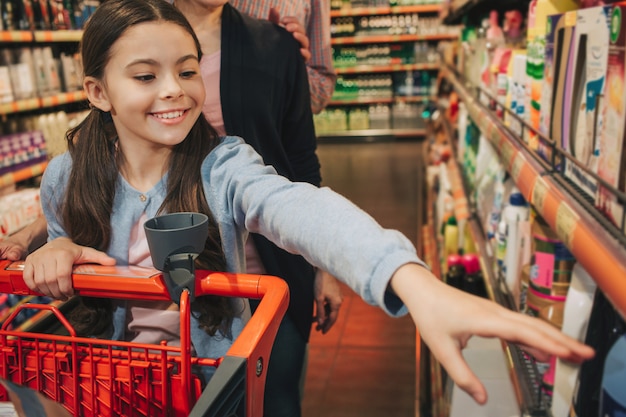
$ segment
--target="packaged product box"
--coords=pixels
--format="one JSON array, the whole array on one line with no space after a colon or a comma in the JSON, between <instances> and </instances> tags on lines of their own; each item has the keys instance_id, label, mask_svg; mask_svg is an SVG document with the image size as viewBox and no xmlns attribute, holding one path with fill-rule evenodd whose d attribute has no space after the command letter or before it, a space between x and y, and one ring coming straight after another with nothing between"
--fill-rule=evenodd
<instances>
[{"instance_id":1,"label":"packaged product box","mask_svg":"<svg viewBox=\"0 0 626 417\"><path fill-rule=\"evenodd\" d=\"M577 11L576 28L571 46L571 53L566 72L567 87L564 92L561 137L560 144L565 152L581 164L583 168L565 157L563 161L563 169L566 177L579 187L590 198L594 198L597 191L597 182L590 173L597 174L598 162L597 140L602 130L603 116L598 105L605 92L605 82L607 70L610 21L612 7L599 6Z\"/></svg>"},{"instance_id":2,"label":"packaged product box","mask_svg":"<svg viewBox=\"0 0 626 417\"><path fill-rule=\"evenodd\" d=\"M547 17L580 8L578 0L532 0L529 5L528 14L527 47L527 59L526 70L528 83L525 89L524 117L534 129L539 130L543 87L545 66L546 31L548 27ZM538 148L538 137L528 129L524 139L533 150Z\"/></svg>"},{"instance_id":3,"label":"packaged product box","mask_svg":"<svg viewBox=\"0 0 626 417\"><path fill-rule=\"evenodd\" d=\"M611 185L621 191L626 190L626 154L624 150L624 143L626 135L626 91L625 87L626 71L626 20L626 3L621 3L613 6L607 6L610 11L610 23L609 46L606 79L606 93L600 104L600 111L604 120L600 135L597 139L596 149L598 160L597 174ZM598 186L595 201L597 207L605 213L618 227L622 227L623 206L617 199L614 193L602 186Z\"/></svg>"},{"instance_id":4,"label":"packaged product box","mask_svg":"<svg viewBox=\"0 0 626 417\"><path fill-rule=\"evenodd\" d=\"M555 14L547 16L544 57L544 72L542 86L539 117L539 132L560 145L562 137L563 121L571 112L571 101L565 101L565 93L572 88L568 84L567 69L572 58L573 44L575 38L577 11L571 11L560 14ZM549 144L540 140L535 147L538 153L548 161L551 161L551 150Z\"/></svg>"}]
</instances>

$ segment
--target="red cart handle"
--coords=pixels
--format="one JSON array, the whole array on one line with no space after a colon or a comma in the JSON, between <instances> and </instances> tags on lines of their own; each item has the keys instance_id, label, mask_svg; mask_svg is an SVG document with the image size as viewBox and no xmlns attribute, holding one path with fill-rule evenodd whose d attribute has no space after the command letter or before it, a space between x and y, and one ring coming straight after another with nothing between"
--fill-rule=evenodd
<instances>
[{"instance_id":1,"label":"red cart handle","mask_svg":"<svg viewBox=\"0 0 626 417\"><path fill-rule=\"evenodd\" d=\"M259 369L258 363L267 364L273 343L281 320L287 308L289 297L287 284L279 277L253 274L239 274L196 270L196 296L213 294L224 296L261 299L258 307L226 355L247 359L246 391L250 393L263 393L266 375L266 367ZM108 298L154 300L171 300L161 272L155 269L130 266L107 266L88 264L76 266L73 271L73 287L76 293L85 296ZM1 260L0 265L0 293L11 293L21 295L42 295L29 289L23 281L23 261L16 262ZM246 405L247 415L262 415L263 403L263 395L251 397Z\"/></svg>"}]
</instances>

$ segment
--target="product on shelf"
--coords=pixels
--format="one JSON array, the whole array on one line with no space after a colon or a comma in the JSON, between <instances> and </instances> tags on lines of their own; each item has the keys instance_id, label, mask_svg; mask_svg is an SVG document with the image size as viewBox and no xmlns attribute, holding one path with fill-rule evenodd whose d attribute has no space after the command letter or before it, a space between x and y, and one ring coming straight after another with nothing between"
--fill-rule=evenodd
<instances>
[{"instance_id":1,"label":"product on shelf","mask_svg":"<svg viewBox=\"0 0 626 417\"><path fill-rule=\"evenodd\" d=\"M529 216L529 209L528 204L519 190L515 189L510 194L508 203L502 211L501 217L506 226L506 249L503 264L503 268L504 279L508 289L511 293L519 287L519 282L522 264L522 257L525 243L522 238L521 233L522 223L528 220Z\"/></svg>"},{"instance_id":2,"label":"product on shelf","mask_svg":"<svg viewBox=\"0 0 626 417\"><path fill-rule=\"evenodd\" d=\"M462 256L462 261L465 271L462 286L463 290L477 296L487 298L487 293L484 278L481 271L479 257L475 254L466 254Z\"/></svg>"},{"instance_id":3,"label":"product on shelf","mask_svg":"<svg viewBox=\"0 0 626 417\"><path fill-rule=\"evenodd\" d=\"M529 4L527 38L527 62L526 71L528 79L525 104L526 114L526 120L534 129L539 130L540 124L540 112L542 108L542 95L544 79L544 64L546 56L546 42L547 16L578 9L578 2L571 0L532 0ZM537 149L539 145L537 136L531 131L525 139L532 149ZM552 81L546 79L546 84Z\"/></svg>"},{"instance_id":4,"label":"product on shelf","mask_svg":"<svg viewBox=\"0 0 626 417\"><path fill-rule=\"evenodd\" d=\"M538 316L541 309L547 305L564 302L568 289L575 260L573 256L556 234L540 216L534 216L532 224L532 247L530 279L527 298L527 312L534 316Z\"/></svg>"},{"instance_id":5,"label":"product on shelf","mask_svg":"<svg viewBox=\"0 0 626 417\"><path fill-rule=\"evenodd\" d=\"M462 260L462 256L457 254L452 254L448 256L446 263L447 271L445 274L445 282L450 285L458 289L463 289L463 284L465 277L465 268Z\"/></svg>"},{"instance_id":6,"label":"product on shelf","mask_svg":"<svg viewBox=\"0 0 626 417\"><path fill-rule=\"evenodd\" d=\"M596 148L598 155L598 175L613 187L622 192L626 192L626 131L625 127L626 119L626 6L617 4L611 10L611 24L606 85L606 93L600 104L600 113L603 119L602 131L598 138ZM595 205L617 226L624 232L626 226L623 222L625 201L619 201L613 191L600 184L595 197Z\"/></svg>"},{"instance_id":7,"label":"product on shelf","mask_svg":"<svg viewBox=\"0 0 626 417\"><path fill-rule=\"evenodd\" d=\"M39 198L39 190L35 188L28 188L0 197L0 238L8 236L12 234L31 223L36 219L43 215Z\"/></svg>"},{"instance_id":8,"label":"product on shelf","mask_svg":"<svg viewBox=\"0 0 626 417\"><path fill-rule=\"evenodd\" d=\"M45 161L47 157L44 137L41 131L31 131L0 136L0 176L24 167Z\"/></svg>"},{"instance_id":9,"label":"product on shelf","mask_svg":"<svg viewBox=\"0 0 626 417\"><path fill-rule=\"evenodd\" d=\"M572 104L569 129L563 137L562 148L571 155L587 169L581 169L575 164L565 159L564 174L572 181L585 193L590 197L594 199L597 189L597 182L589 173L597 174L598 165L598 150L596 146L604 121L604 115L599 111L601 98L605 93L605 85L609 47L609 36L612 7L594 7L577 11L574 51L574 64L570 70L573 74L571 99Z\"/></svg>"}]
</instances>

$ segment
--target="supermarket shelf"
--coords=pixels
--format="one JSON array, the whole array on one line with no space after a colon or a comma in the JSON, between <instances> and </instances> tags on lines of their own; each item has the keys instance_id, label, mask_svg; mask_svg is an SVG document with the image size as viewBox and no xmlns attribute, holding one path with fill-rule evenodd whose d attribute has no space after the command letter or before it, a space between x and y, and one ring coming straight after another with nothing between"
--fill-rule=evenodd
<instances>
[{"instance_id":1,"label":"supermarket shelf","mask_svg":"<svg viewBox=\"0 0 626 417\"><path fill-rule=\"evenodd\" d=\"M393 42L431 41L458 39L458 33L447 33L445 34L439 34L421 35L415 34L393 35L367 35L348 37L339 37L331 39L331 45L358 44L380 43Z\"/></svg>"},{"instance_id":2,"label":"supermarket shelf","mask_svg":"<svg viewBox=\"0 0 626 417\"><path fill-rule=\"evenodd\" d=\"M367 141L390 140L400 138L407 138L424 137L427 133L425 129L368 129L364 130L356 130L338 131L324 132L317 135L318 139L329 140L354 140L358 139Z\"/></svg>"},{"instance_id":3,"label":"supermarket shelf","mask_svg":"<svg viewBox=\"0 0 626 417\"><path fill-rule=\"evenodd\" d=\"M440 66L438 63L417 63L415 64L402 64L380 65L358 65L350 67L336 67L334 71L338 74L352 74L373 73L394 72L416 70L438 70Z\"/></svg>"},{"instance_id":4,"label":"supermarket shelf","mask_svg":"<svg viewBox=\"0 0 626 417\"><path fill-rule=\"evenodd\" d=\"M452 2L448 9L443 9L441 15L444 24L448 25L459 24L465 16L472 20L476 20L485 15L491 10L504 11L516 8L520 10L528 10L528 5L531 0L461 0Z\"/></svg>"},{"instance_id":5,"label":"supermarket shelf","mask_svg":"<svg viewBox=\"0 0 626 417\"><path fill-rule=\"evenodd\" d=\"M40 97L22 100L14 101L10 103L0 104L0 115L8 114L46 108L70 103L83 101L86 100L86 95L84 91L76 91L74 92L60 93L60 94L44 97Z\"/></svg>"},{"instance_id":6,"label":"supermarket shelf","mask_svg":"<svg viewBox=\"0 0 626 417\"><path fill-rule=\"evenodd\" d=\"M330 101L328 105L332 106L351 105L356 105L360 104L364 105L371 104L391 104L395 102L416 103L418 102L431 101L435 100L435 98L430 96L391 96L387 97L364 97L349 99L338 99Z\"/></svg>"},{"instance_id":7,"label":"supermarket shelf","mask_svg":"<svg viewBox=\"0 0 626 417\"><path fill-rule=\"evenodd\" d=\"M391 104L394 100L393 96L388 96L386 97L362 97L347 99L334 99L329 102L329 105L344 105L367 104Z\"/></svg>"},{"instance_id":8,"label":"supermarket shelf","mask_svg":"<svg viewBox=\"0 0 626 417\"><path fill-rule=\"evenodd\" d=\"M502 162L522 193L573 254L579 263L586 269L622 316L626 316L626 238L622 232L612 225L589 204L572 192L558 173L554 172L553 167L547 166L527 148L522 140L518 138L506 127L494 113L482 105L473 95L474 88L463 81L452 68L445 66L442 70L442 75L452 84L467 108L470 116L498 152Z\"/></svg>"},{"instance_id":9,"label":"supermarket shelf","mask_svg":"<svg viewBox=\"0 0 626 417\"><path fill-rule=\"evenodd\" d=\"M20 182L41 175L44 171L47 165L47 161L43 162L38 162L26 167L10 173L5 174L0 176L0 188Z\"/></svg>"},{"instance_id":10,"label":"supermarket shelf","mask_svg":"<svg viewBox=\"0 0 626 417\"><path fill-rule=\"evenodd\" d=\"M417 13L429 13L440 12L441 8L441 4L426 4L424 5L386 7L374 7L352 8L346 8L335 10L331 10L330 17L359 16L384 15L394 14Z\"/></svg>"},{"instance_id":11,"label":"supermarket shelf","mask_svg":"<svg viewBox=\"0 0 626 417\"><path fill-rule=\"evenodd\" d=\"M82 30L58 30L56 31L0 31L0 42L14 42L18 43L33 42L79 42L82 37Z\"/></svg>"},{"instance_id":12,"label":"supermarket shelf","mask_svg":"<svg viewBox=\"0 0 626 417\"><path fill-rule=\"evenodd\" d=\"M457 219L467 220L467 226L472 240L477 250L488 296L493 301L511 310L518 310L514 300L504 281L498 276L493 267L496 263L491 249L485 238L485 233L476 214L475 208L470 206L467 197L469 188L459 167L456 157L452 156L447 162L447 171L454 200L454 214ZM509 370L514 393L523 416L545 416L549 408L548 398L540 394L541 378L536 365L518 346L502 341L502 345ZM444 119L442 123L446 131L447 137L452 140L455 136L449 122Z\"/></svg>"}]
</instances>

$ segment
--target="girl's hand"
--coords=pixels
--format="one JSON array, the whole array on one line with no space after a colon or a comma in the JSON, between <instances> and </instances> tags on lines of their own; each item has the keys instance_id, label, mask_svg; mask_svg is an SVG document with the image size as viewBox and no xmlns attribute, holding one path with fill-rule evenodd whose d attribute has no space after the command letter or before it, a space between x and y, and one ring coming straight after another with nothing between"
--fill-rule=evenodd
<instances>
[{"instance_id":1,"label":"girl's hand","mask_svg":"<svg viewBox=\"0 0 626 417\"><path fill-rule=\"evenodd\" d=\"M565 360L579 362L593 357L594 352L591 348L564 334L546 322L536 318L511 311L491 301L465 293L445 284L434 276L426 269L416 264L407 264L397 270L390 283L392 289L406 304L420 334L424 341L455 383L473 397L478 403L483 404L488 400L485 388L464 360L461 351L472 336L497 337L518 344L540 361L547 360L550 355L555 355Z\"/></svg>"},{"instance_id":2,"label":"girl's hand","mask_svg":"<svg viewBox=\"0 0 626 417\"><path fill-rule=\"evenodd\" d=\"M77 264L94 263L105 265L115 265L115 260L104 253L88 247L77 245L68 238L63 237L53 240L34 252L26 258L23 275L24 282L30 289L54 298L64 300L75 294L72 285L72 274L73 266Z\"/></svg>"}]
</instances>

